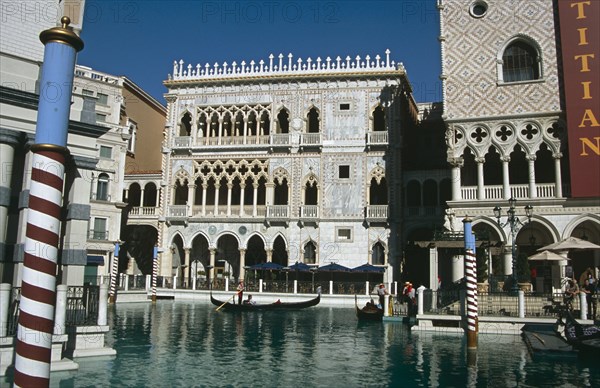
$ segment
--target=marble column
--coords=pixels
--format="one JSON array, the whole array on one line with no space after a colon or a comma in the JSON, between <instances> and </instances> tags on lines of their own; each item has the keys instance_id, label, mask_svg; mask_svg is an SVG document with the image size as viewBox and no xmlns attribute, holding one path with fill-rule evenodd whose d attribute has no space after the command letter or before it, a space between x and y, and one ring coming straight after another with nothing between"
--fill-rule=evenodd
<instances>
[{"instance_id":1,"label":"marble column","mask_svg":"<svg viewBox=\"0 0 600 388\"><path fill-rule=\"evenodd\" d=\"M535 153L534 155L530 155L527 157L528 163L528 172L529 194L529 198L533 199L538 197L537 196L537 192L535 176L535 162L536 158Z\"/></svg>"},{"instance_id":2,"label":"marble column","mask_svg":"<svg viewBox=\"0 0 600 388\"><path fill-rule=\"evenodd\" d=\"M561 163L562 153L555 153L553 155L555 167L555 197L558 198L563 198L562 189L561 166Z\"/></svg>"},{"instance_id":3,"label":"marble column","mask_svg":"<svg viewBox=\"0 0 600 388\"><path fill-rule=\"evenodd\" d=\"M184 280L187 288L189 287L190 271L190 258L191 248L184 248Z\"/></svg>"},{"instance_id":4,"label":"marble column","mask_svg":"<svg viewBox=\"0 0 600 388\"><path fill-rule=\"evenodd\" d=\"M485 199L485 195L484 172L484 168L485 158L483 157L477 157L479 158L475 158L475 160L477 164L477 199L479 200L483 200Z\"/></svg>"},{"instance_id":5,"label":"marble column","mask_svg":"<svg viewBox=\"0 0 600 388\"><path fill-rule=\"evenodd\" d=\"M510 157L508 156L503 156L505 157L501 157L502 165L503 188L503 191L504 199L508 200L512 195L511 196L510 184L509 169Z\"/></svg>"},{"instance_id":6,"label":"marble column","mask_svg":"<svg viewBox=\"0 0 600 388\"><path fill-rule=\"evenodd\" d=\"M239 274L239 280L244 280L245 278L245 257L246 249L242 248L239 248Z\"/></svg>"}]
</instances>

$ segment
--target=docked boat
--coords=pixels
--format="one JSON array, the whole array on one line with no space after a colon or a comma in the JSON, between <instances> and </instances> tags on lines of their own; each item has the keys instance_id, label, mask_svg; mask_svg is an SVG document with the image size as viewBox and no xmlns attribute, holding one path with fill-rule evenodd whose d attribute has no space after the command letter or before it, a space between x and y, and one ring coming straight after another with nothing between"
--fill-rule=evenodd
<instances>
[{"instance_id":1,"label":"docked boat","mask_svg":"<svg viewBox=\"0 0 600 388\"><path fill-rule=\"evenodd\" d=\"M577 350L557 331L556 324L525 324L521 330L523 339L527 346L530 353L534 356L549 356L554 357L577 356Z\"/></svg>"},{"instance_id":2,"label":"docked boat","mask_svg":"<svg viewBox=\"0 0 600 388\"><path fill-rule=\"evenodd\" d=\"M280 302L279 300L273 303L267 304L238 304L228 301L221 301L213 297L212 291L210 297L212 303L222 309L230 311L248 311L271 310L301 309L319 305L321 295L320 293L314 298L310 300L299 302Z\"/></svg>"},{"instance_id":3,"label":"docked boat","mask_svg":"<svg viewBox=\"0 0 600 388\"><path fill-rule=\"evenodd\" d=\"M357 318L360 320L381 321L383 317L383 309L378 308L373 302L368 302L367 305L362 308L358 307L357 297L355 295L355 305Z\"/></svg>"},{"instance_id":4,"label":"docked boat","mask_svg":"<svg viewBox=\"0 0 600 388\"><path fill-rule=\"evenodd\" d=\"M565 325L564 335L568 343L580 351L600 355L600 326L596 325L583 325L576 321L570 312L567 312L565 318L564 326Z\"/></svg>"}]
</instances>

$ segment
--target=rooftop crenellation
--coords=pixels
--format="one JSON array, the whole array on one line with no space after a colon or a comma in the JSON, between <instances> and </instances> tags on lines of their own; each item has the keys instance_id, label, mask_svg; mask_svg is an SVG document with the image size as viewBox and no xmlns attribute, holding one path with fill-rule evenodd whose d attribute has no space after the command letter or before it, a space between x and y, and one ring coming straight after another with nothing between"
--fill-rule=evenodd
<instances>
[{"instance_id":1,"label":"rooftop crenellation","mask_svg":"<svg viewBox=\"0 0 600 388\"><path fill-rule=\"evenodd\" d=\"M295 59L291 53L286 56L279 54L276 58L272 53L267 61L261 60L257 62L253 60L249 62L243 61L239 63L235 62L228 64L227 62L201 65L185 64L183 60L173 62L173 73L169 76L169 80L192 80L232 78L260 76L289 75L303 75L329 73L378 72L399 70L404 71L404 67L401 61L397 64L390 60L390 50L387 49L384 57L377 55L373 58L367 54L363 59L357 55L354 59L347 55L345 59L339 56L334 59L328 56L324 61L318 56L315 61L310 57L305 60L301 58Z\"/></svg>"}]
</instances>

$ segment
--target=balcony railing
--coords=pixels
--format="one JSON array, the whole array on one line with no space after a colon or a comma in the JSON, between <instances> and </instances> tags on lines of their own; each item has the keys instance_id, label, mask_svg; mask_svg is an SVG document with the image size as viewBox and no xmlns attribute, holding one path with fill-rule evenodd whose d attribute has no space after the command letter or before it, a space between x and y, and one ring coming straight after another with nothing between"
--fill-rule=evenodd
<instances>
[{"instance_id":1,"label":"balcony railing","mask_svg":"<svg viewBox=\"0 0 600 388\"><path fill-rule=\"evenodd\" d=\"M366 218L370 220L386 220L388 216L388 205L371 205L366 207Z\"/></svg>"},{"instance_id":2,"label":"balcony railing","mask_svg":"<svg viewBox=\"0 0 600 388\"><path fill-rule=\"evenodd\" d=\"M305 219L317 219L319 216L319 206L317 205L304 205L300 207L300 218Z\"/></svg>"},{"instance_id":3,"label":"balcony railing","mask_svg":"<svg viewBox=\"0 0 600 388\"><path fill-rule=\"evenodd\" d=\"M535 183L537 198L555 198L556 194L555 185L554 183ZM516 199L529 199L530 195L529 184L520 184L514 185L510 184L510 190L511 196ZM492 186L484 186L484 198L480 199L494 199L499 200L504 199L504 190L502 185L494 185ZM478 190L477 186L463 186L461 189L461 196L462 200L475 200L479 199L477 194Z\"/></svg>"},{"instance_id":4,"label":"balcony railing","mask_svg":"<svg viewBox=\"0 0 600 388\"><path fill-rule=\"evenodd\" d=\"M109 238L109 232L107 231L101 230L97 230L91 229L93 230L89 230L88 237L88 239L97 240L108 240Z\"/></svg>"},{"instance_id":5,"label":"balcony railing","mask_svg":"<svg viewBox=\"0 0 600 388\"><path fill-rule=\"evenodd\" d=\"M155 216L157 213L157 207L145 206L143 207L132 207L129 212L130 217L131 216Z\"/></svg>"},{"instance_id":6,"label":"balcony railing","mask_svg":"<svg viewBox=\"0 0 600 388\"><path fill-rule=\"evenodd\" d=\"M303 145L318 145L322 144L321 137L321 133L302 133L300 139L300 144Z\"/></svg>"},{"instance_id":7,"label":"balcony railing","mask_svg":"<svg viewBox=\"0 0 600 388\"><path fill-rule=\"evenodd\" d=\"M90 198L91 200L96 201L103 201L110 202L111 200L111 195L107 193L91 193Z\"/></svg>"},{"instance_id":8,"label":"balcony railing","mask_svg":"<svg viewBox=\"0 0 600 388\"><path fill-rule=\"evenodd\" d=\"M266 215L267 219L288 219L290 215L290 210L288 205L269 205L271 206L267 206L267 213Z\"/></svg>"},{"instance_id":9,"label":"balcony railing","mask_svg":"<svg viewBox=\"0 0 600 388\"><path fill-rule=\"evenodd\" d=\"M388 144L388 132L386 131L371 131L367 133L367 144L372 145L383 145Z\"/></svg>"},{"instance_id":10,"label":"balcony railing","mask_svg":"<svg viewBox=\"0 0 600 388\"><path fill-rule=\"evenodd\" d=\"M230 136L197 138L195 141L191 136L178 136L173 138L173 148L189 148L197 146L221 146L228 147L251 146L265 146L274 145L283 146L291 144L291 139L290 134L273 134L269 135Z\"/></svg>"},{"instance_id":11,"label":"balcony railing","mask_svg":"<svg viewBox=\"0 0 600 388\"><path fill-rule=\"evenodd\" d=\"M183 218L184 218L188 217L187 212L187 205L170 205L168 208L168 217Z\"/></svg>"}]
</instances>

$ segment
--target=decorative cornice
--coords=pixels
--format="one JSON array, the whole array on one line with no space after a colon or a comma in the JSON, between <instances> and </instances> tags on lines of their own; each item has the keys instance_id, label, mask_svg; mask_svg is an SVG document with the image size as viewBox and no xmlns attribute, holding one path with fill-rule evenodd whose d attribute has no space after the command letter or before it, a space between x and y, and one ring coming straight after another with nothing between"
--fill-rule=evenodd
<instances>
[{"instance_id":1,"label":"decorative cornice","mask_svg":"<svg viewBox=\"0 0 600 388\"><path fill-rule=\"evenodd\" d=\"M290 52L285 61L283 54L279 54L277 63L274 62L274 55L270 54L268 63L261 59L258 63L252 60L248 64L243 60L239 65L234 61L230 66L226 61L221 65L217 63L211 65L207 63L203 66L197 64L194 68L190 63L184 69L184 60L174 62L173 73L164 84L169 86L186 83L235 81L248 80L265 80L283 78L327 77L344 76L360 76L392 74L405 74L404 64L390 61L390 51L386 50L384 60L378 54L372 62L370 55L365 56L363 61L359 55L352 59L349 55L344 59L338 56L334 59L327 57L324 62L319 56L315 61L309 58L304 61L300 58L294 60L293 56Z\"/></svg>"}]
</instances>

